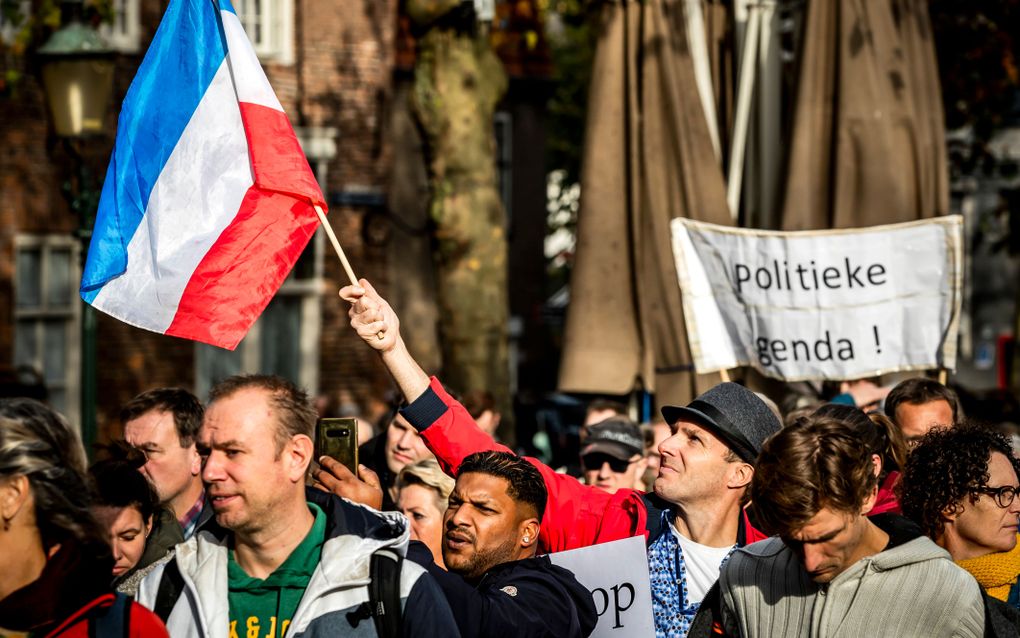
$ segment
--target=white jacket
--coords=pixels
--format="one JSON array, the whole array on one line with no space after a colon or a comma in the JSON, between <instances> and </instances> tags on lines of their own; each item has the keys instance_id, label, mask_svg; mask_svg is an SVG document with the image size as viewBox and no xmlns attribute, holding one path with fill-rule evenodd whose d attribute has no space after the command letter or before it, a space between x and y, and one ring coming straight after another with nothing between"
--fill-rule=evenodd
<instances>
[{"instance_id":1,"label":"white jacket","mask_svg":"<svg viewBox=\"0 0 1020 638\"><path fill-rule=\"evenodd\" d=\"M405 556L409 537L408 520L396 513L382 513L315 490L309 490L308 498L322 508L328 520L320 562L309 581L285 637L342 636L373 638L377 636L372 618L353 619L348 615L368 600L369 567L371 554L381 547L390 547ZM228 579L228 533L204 530L176 547L175 559L184 584L184 589L166 620L171 637L229 638ZM400 593L404 614L404 635L410 638L459 636L452 614L440 589L420 565L404 560L401 572ZM146 577L138 590L137 601L151 610L154 605L166 565L162 565Z\"/></svg>"}]
</instances>

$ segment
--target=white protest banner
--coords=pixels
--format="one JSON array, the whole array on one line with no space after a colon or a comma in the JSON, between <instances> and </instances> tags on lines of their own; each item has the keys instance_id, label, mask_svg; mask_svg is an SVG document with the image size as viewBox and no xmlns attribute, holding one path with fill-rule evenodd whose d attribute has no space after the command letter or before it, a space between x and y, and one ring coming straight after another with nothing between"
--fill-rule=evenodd
<instances>
[{"instance_id":1,"label":"white protest banner","mask_svg":"<svg viewBox=\"0 0 1020 638\"><path fill-rule=\"evenodd\" d=\"M650 581L644 536L637 536L621 540L548 555L552 562L573 572L579 582L591 591L598 616L598 622L591 638L631 637L636 638L654 637L655 633L651 602Z\"/></svg>"},{"instance_id":2,"label":"white protest banner","mask_svg":"<svg viewBox=\"0 0 1020 638\"><path fill-rule=\"evenodd\" d=\"M671 225L674 254L694 366L700 374L749 364L770 377L791 381L814 379L856 379L890 372L939 368L955 369L962 280L962 217L950 216L921 221L848 230L786 232L739 229L674 218Z\"/></svg>"}]
</instances>

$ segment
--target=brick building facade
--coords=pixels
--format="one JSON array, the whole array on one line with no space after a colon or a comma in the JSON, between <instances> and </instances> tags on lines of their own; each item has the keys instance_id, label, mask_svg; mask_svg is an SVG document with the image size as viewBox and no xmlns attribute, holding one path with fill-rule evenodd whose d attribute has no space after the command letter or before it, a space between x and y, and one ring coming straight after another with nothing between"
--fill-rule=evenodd
<instances>
[{"instance_id":1,"label":"brick building facade","mask_svg":"<svg viewBox=\"0 0 1020 638\"><path fill-rule=\"evenodd\" d=\"M427 186L420 142L410 117L406 96L409 74L406 33L399 33L398 0L298 0L234 0L234 4L330 202L330 219L357 273L372 280L395 302L413 350L430 370L439 367L426 218ZM68 144L56 138L47 120L46 106L30 50L23 80L0 97L0 313L0 367L23 377L33 371L45 379L53 403L77 422L80 354L79 245L73 234L79 223L62 186L77 179L79 165L92 173L82 184L85 193L96 192L113 144L118 109L168 0L114 0L119 22L103 28L119 49L114 92L103 135ZM118 407L144 388L177 384L203 395L211 383L229 373L262 371L285 374L332 404L353 400L367 410L389 389L389 381L374 355L350 333L345 306L335 294L346 278L321 230L251 333L234 353L137 329L100 314L98 324L98 439L115 437ZM541 91L535 91L534 81L517 79L507 99L507 121L517 116L532 147L507 163L505 175L521 172L512 189L515 202L511 225L524 229L512 238L511 252L534 279L544 233L544 187ZM543 290L530 281L531 295L517 295L517 313L537 318ZM11 35L11 25L0 24L0 37Z\"/></svg>"}]
</instances>

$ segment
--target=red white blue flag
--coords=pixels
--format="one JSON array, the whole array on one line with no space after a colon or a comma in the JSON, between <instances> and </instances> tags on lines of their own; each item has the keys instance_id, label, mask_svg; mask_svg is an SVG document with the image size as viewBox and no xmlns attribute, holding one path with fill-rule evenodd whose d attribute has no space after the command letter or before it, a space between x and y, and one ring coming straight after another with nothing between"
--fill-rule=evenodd
<instances>
[{"instance_id":1,"label":"red white blue flag","mask_svg":"<svg viewBox=\"0 0 1020 638\"><path fill-rule=\"evenodd\" d=\"M290 124L229 1L172 0L122 104L115 146L105 181L81 287L82 298L99 310L137 327L234 349L274 295L315 231L318 220L313 204L325 208L325 201Z\"/></svg>"}]
</instances>

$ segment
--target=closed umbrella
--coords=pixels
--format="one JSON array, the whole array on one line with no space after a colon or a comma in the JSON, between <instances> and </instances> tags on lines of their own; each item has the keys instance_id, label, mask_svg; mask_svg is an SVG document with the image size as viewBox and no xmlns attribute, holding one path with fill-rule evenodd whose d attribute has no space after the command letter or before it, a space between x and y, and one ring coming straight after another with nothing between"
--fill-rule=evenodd
<instances>
[{"instance_id":1,"label":"closed umbrella","mask_svg":"<svg viewBox=\"0 0 1020 638\"><path fill-rule=\"evenodd\" d=\"M810 0L807 6L783 210L783 228L790 230L857 227L927 218L948 213L948 189L944 145L944 130L930 27L925 3L917 0Z\"/></svg>"},{"instance_id":2,"label":"closed umbrella","mask_svg":"<svg viewBox=\"0 0 1020 638\"><path fill-rule=\"evenodd\" d=\"M669 224L674 217L685 217L720 224L731 224L722 171L716 157L696 85L691 57L686 40L682 0L622 0L602 5L598 27L598 42L589 99L576 260L571 282L571 302L568 310L560 384L563 391L622 394L632 390L638 378L664 402L685 402L719 380L718 375L693 374L671 246Z\"/></svg>"}]
</instances>

